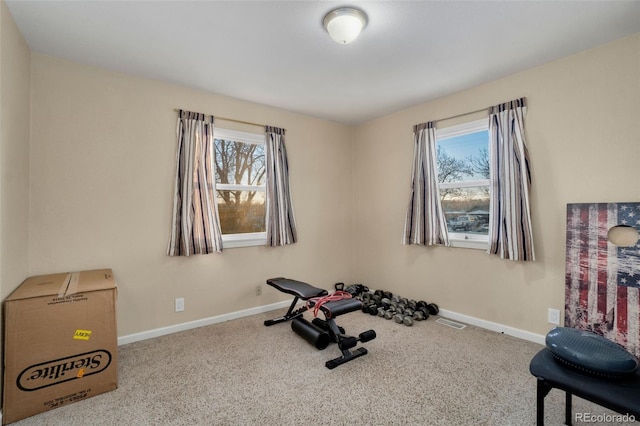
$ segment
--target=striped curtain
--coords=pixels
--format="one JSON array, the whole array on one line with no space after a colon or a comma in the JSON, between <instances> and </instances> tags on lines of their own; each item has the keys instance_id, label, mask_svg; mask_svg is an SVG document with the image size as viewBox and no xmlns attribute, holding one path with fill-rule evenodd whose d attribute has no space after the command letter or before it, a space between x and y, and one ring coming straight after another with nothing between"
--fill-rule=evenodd
<instances>
[{"instance_id":1,"label":"striped curtain","mask_svg":"<svg viewBox=\"0 0 640 426\"><path fill-rule=\"evenodd\" d=\"M214 120L212 116L180 110L177 125L177 137L178 145L176 167L176 175L171 232L167 253L170 256L188 256L194 254L206 254L222 251L222 236L220 228L215 191L214 136Z\"/></svg>"},{"instance_id":2,"label":"striped curtain","mask_svg":"<svg viewBox=\"0 0 640 426\"><path fill-rule=\"evenodd\" d=\"M433 122L419 124L414 126L414 160L412 172L411 191L405 221L404 229L403 244L408 245L413 244L430 246L438 244L448 246L449 242L446 222L441 203L438 184L435 127Z\"/></svg>"},{"instance_id":3,"label":"striped curtain","mask_svg":"<svg viewBox=\"0 0 640 426\"><path fill-rule=\"evenodd\" d=\"M285 130L280 128L266 126L266 160L267 176L266 199L267 210L266 225L266 232L267 246L281 246L295 243L297 239L297 230L289 186L288 164L285 143Z\"/></svg>"},{"instance_id":4,"label":"striped curtain","mask_svg":"<svg viewBox=\"0 0 640 426\"><path fill-rule=\"evenodd\" d=\"M524 118L526 111L526 98L521 98L516 100L491 107L489 114L489 138L491 165L490 183L491 187L490 204L489 254L499 254L501 258L512 260L535 261L531 221L529 193L531 180L528 152L525 140Z\"/></svg>"}]
</instances>

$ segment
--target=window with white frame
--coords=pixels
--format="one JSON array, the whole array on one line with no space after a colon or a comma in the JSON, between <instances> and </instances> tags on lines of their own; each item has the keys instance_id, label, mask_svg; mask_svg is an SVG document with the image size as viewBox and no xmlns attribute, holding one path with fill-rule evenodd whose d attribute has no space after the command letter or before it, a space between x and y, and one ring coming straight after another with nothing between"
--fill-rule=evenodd
<instances>
[{"instance_id":1,"label":"window with white frame","mask_svg":"<svg viewBox=\"0 0 640 426\"><path fill-rule=\"evenodd\" d=\"M439 189L443 211L446 219L447 228L452 246L486 249L488 242L489 218L490 165L489 150L488 119L482 119L436 130L436 145Z\"/></svg>"},{"instance_id":2,"label":"window with white frame","mask_svg":"<svg viewBox=\"0 0 640 426\"><path fill-rule=\"evenodd\" d=\"M258 245L264 245L266 241L266 174L265 135L218 128L214 129L217 204L224 248Z\"/></svg>"}]
</instances>

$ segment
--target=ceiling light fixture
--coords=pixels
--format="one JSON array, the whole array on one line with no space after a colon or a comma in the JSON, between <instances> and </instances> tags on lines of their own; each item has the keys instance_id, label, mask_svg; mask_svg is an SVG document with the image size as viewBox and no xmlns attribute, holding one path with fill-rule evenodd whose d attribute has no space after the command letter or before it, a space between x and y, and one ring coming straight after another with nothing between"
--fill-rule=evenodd
<instances>
[{"instance_id":1,"label":"ceiling light fixture","mask_svg":"<svg viewBox=\"0 0 640 426\"><path fill-rule=\"evenodd\" d=\"M331 11L323 18L323 25L326 30L334 41L341 44L347 44L353 41L357 37L367 24L367 18L363 11L349 7L343 7Z\"/></svg>"}]
</instances>

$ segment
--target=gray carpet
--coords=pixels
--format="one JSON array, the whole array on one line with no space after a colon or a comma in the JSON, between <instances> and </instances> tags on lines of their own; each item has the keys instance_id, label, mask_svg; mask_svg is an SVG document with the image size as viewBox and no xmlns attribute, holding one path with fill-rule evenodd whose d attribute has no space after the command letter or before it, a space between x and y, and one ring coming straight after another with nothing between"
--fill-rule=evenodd
<instances>
[{"instance_id":1,"label":"gray carpet","mask_svg":"<svg viewBox=\"0 0 640 426\"><path fill-rule=\"evenodd\" d=\"M18 425L306 425L535 425L536 380L528 371L529 360L543 347L537 344L471 326L458 330L436 323L434 317L410 327L377 317L355 312L339 317L337 322L353 335L371 328L376 330L378 338L363 345L369 350L369 354L331 370L325 369L324 362L341 354L335 344L320 352L291 331L289 322L265 328L263 321L285 312L276 311L121 346L119 350L119 386L117 390L14 423ZM564 393L553 389L546 399L546 425L561 425L564 418ZM573 413L586 412L594 414L614 413L575 397Z\"/></svg>"}]
</instances>

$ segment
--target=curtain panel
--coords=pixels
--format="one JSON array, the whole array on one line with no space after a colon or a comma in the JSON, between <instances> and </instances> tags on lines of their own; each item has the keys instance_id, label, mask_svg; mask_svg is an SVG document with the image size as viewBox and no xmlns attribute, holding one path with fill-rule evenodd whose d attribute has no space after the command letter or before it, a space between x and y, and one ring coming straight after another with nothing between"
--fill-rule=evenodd
<instances>
[{"instance_id":1,"label":"curtain panel","mask_svg":"<svg viewBox=\"0 0 640 426\"><path fill-rule=\"evenodd\" d=\"M413 244L430 246L438 244L448 246L449 241L445 218L441 203L438 182L435 126L433 122L419 124L414 126L414 160L412 170L411 187L408 207L406 214L404 229L403 244L408 245Z\"/></svg>"},{"instance_id":2,"label":"curtain panel","mask_svg":"<svg viewBox=\"0 0 640 426\"><path fill-rule=\"evenodd\" d=\"M176 130L178 146L176 158L176 173L171 232L167 252L168 256L189 256L195 254L207 254L222 251L222 239L217 208L215 187L214 138L214 117L187 111L179 110Z\"/></svg>"},{"instance_id":3,"label":"curtain panel","mask_svg":"<svg viewBox=\"0 0 640 426\"><path fill-rule=\"evenodd\" d=\"M296 224L289 184L289 176L287 155L285 145L285 130L280 128L265 126L266 138L266 158L267 176L266 199L267 208L266 227L266 240L268 246L281 246L295 243L297 239L297 233Z\"/></svg>"},{"instance_id":4,"label":"curtain panel","mask_svg":"<svg viewBox=\"0 0 640 426\"><path fill-rule=\"evenodd\" d=\"M526 113L526 98L515 100L491 107L489 113L489 144L491 163L490 186L491 184L490 211L489 245L488 253L500 255L503 259L527 261L534 261L535 257L531 221L529 192L531 183L530 164L525 138L524 117Z\"/></svg>"}]
</instances>

